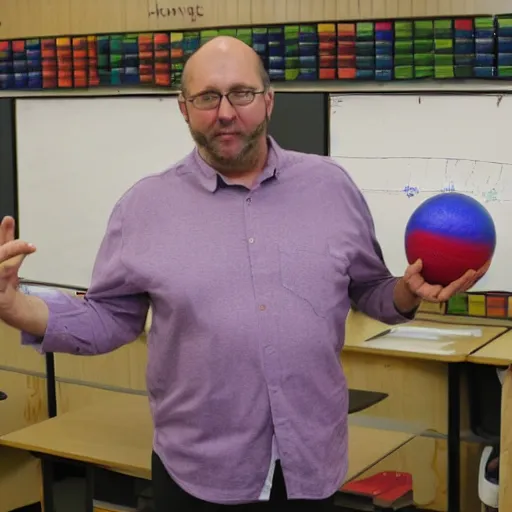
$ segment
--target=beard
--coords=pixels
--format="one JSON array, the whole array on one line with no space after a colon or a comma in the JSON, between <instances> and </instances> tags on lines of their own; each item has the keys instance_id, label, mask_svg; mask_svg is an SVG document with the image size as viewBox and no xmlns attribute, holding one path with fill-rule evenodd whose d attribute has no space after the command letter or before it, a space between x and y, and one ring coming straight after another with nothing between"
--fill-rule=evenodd
<instances>
[{"instance_id":1,"label":"beard","mask_svg":"<svg viewBox=\"0 0 512 512\"><path fill-rule=\"evenodd\" d=\"M204 152L212 165L226 171L239 171L250 167L257 158L257 146L260 138L267 133L268 124L269 120L267 115L264 120L251 132L247 134L237 134L241 141L241 146L237 154L228 156L222 154L222 149L216 134L210 135L194 130L189 124L190 133L196 143ZM229 129L228 125L221 128Z\"/></svg>"}]
</instances>

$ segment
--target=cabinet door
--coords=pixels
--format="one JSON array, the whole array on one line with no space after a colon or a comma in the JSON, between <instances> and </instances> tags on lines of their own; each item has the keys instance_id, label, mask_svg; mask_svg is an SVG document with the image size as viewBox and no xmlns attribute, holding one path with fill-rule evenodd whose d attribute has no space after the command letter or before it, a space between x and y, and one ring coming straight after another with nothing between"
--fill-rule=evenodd
<instances>
[{"instance_id":1,"label":"cabinet door","mask_svg":"<svg viewBox=\"0 0 512 512\"><path fill-rule=\"evenodd\" d=\"M14 99L6 98L0 98L0 219L6 215L11 215L17 218L16 203L17 202L16 195L15 142Z\"/></svg>"},{"instance_id":2,"label":"cabinet door","mask_svg":"<svg viewBox=\"0 0 512 512\"><path fill-rule=\"evenodd\" d=\"M279 145L286 149L323 155L328 155L328 103L329 99L328 94L316 92L307 93L277 92L275 98L275 104L269 127L269 133L277 141Z\"/></svg>"}]
</instances>

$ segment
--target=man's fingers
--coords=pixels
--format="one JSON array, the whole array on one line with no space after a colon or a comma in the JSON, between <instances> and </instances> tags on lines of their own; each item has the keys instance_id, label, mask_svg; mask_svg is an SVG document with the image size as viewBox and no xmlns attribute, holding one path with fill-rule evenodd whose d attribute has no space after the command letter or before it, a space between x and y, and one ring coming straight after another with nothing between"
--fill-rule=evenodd
<instances>
[{"instance_id":1,"label":"man's fingers","mask_svg":"<svg viewBox=\"0 0 512 512\"><path fill-rule=\"evenodd\" d=\"M409 288L413 293L417 293L420 288L425 284L425 282L421 275L422 274L415 274L417 273L405 278L405 282L406 282Z\"/></svg>"},{"instance_id":2,"label":"man's fingers","mask_svg":"<svg viewBox=\"0 0 512 512\"><path fill-rule=\"evenodd\" d=\"M26 256L26 254L22 254L22 255L15 256L4 261L0 262L0 274L4 274L20 267L23 261Z\"/></svg>"},{"instance_id":3,"label":"man's fingers","mask_svg":"<svg viewBox=\"0 0 512 512\"><path fill-rule=\"evenodd\" d=\"M443 288L439 285L433 285L425 283L418 289L417 294L423 299L432 302L437 302L440 301L438 297Z\"/></svg>"},{"instance_id":4,"label":"man's fingers","mask_svg":"<svg viewBox=\"0 0 512 512\"><path fill-rule=\"evenodd\" d=\"M33 253L36 248L32 245L20 240L16 240L14 241L8 242L0 246L0 268L4 268L7 266L12 267L15 265L20 265L26 255Z\"/></svg>"},{"instance_id":5,"label":"man's fingers","mask_svg":"<svg viewBox=\"0 0 512 512\"><path fill-rule=\"evenodd\" d=\"M422 260L419 259L415 261L415 262L408 266L403 277L407 280L416 275L416 274L420 274L423 266L422 264Z\"/></svg>"},{"instance_id":6,"label":"man's fingers","mask_svg":"<svg viewBox=\"0 0 512 512\"><path fill-rule=\"evenodd\" d=\"M5 216L2 220L0 224L0 245L10 241L14 240L15 228L15 222L13 218L9 216Z\"/></svg>"},{"instance_id":7,"label":"man's fingers","mask_svg":"<svg viewBox=\"0 0 512 512\"><path fill-rule=\"evenodd\" d=\"M484 276L489 269L491 264L492 259L489 259L481 268L477 270L476 275L476 280L477 280Z\"/></svg>"}]
</instances>

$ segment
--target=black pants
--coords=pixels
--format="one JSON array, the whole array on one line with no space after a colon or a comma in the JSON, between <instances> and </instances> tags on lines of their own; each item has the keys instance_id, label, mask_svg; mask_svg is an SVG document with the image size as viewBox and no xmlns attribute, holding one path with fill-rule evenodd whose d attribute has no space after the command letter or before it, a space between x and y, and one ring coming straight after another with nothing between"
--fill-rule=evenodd
<instances>
[{"instance_id":1,"label":"black pants","mask_svg":"<svg viewBox=\"0 0 512 512\"><path fill-rule=\"evenodd\" d=\"M152 459L152 481L155 512L221 512L225 511L238 512L334 512L334 497L324 500L287 500L285 484L280 464L276 463L271 493L269 501L240 505L220 505L203 501L190 495L180 488L171 478L157 455L153 452Z\"/></svg>"}]
</instances>

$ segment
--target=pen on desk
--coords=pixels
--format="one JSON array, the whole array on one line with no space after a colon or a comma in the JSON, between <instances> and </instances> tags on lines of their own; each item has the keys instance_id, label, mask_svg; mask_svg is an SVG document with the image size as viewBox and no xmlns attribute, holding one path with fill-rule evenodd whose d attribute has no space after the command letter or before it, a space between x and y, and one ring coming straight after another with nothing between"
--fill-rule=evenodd
<instances>
[{"instance_id":1,"label":"pen on desk","mask_svg":"<svg viewBox=\"0 0 512 512\"><path fill-rule=\"evenodd\" d=\"M365 341L365 342L373 340L381 337L391 333L392 331L392 329L390 328L371 337L363 341Z\"/></svg>"}]
</instances>

